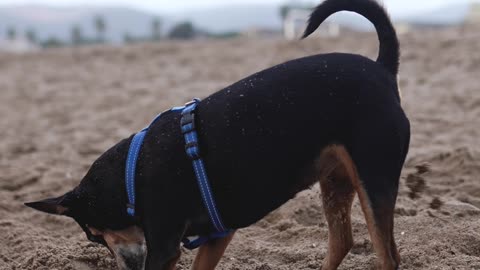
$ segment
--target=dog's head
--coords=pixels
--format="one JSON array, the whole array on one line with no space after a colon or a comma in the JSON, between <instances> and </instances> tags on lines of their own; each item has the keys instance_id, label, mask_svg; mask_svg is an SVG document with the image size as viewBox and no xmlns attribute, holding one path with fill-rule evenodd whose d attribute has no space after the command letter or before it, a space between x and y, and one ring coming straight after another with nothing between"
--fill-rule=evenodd
<instances>
[{"instance_id":1,"label":"dog's head","mask_svg":"<svg viewBox=\"0 0 480 270\"><path fill-rule=\"evenodd\" d=\"M91 167L79 186L62 196L25 204L30 207L43 212L70 217L74 219L81 227L90 241L106 246L116 258L119 269L126 270L137 270L144 269L146 254L146 245L144 235L136 220L126 214L126 191L123 183L125 162L129 142L125 140L103 154Z\"/></svg>"}]
</instances>

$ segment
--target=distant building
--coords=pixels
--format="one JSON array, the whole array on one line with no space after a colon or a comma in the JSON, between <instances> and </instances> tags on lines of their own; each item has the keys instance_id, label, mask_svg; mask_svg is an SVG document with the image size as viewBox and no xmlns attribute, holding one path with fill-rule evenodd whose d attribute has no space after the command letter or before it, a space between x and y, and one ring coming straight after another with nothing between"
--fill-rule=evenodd
<instances>
[{"instance_id":1,"label":"distant building","mask_svg":"<svg viewBox=\"0 0 480 270\"><path fill-rule=\"evenodd\" d=\"M405 34L411 31L412 25L410 23L404 22L395 22L394 25L396 32L400 35Z\"/></svg>"},{"instance_id":2,"label":"distant building","mask_svg":"<svg viewBox=\"0 0 480 270\"><path fill-rule=\"evenodd\" d=\"M292 40L300 38L305 30L311 13L312 11L309 9L301 9L291 8L287 13L283 22L284 26L284 37L289 40ZM321 36L330 37L337 37L340 33L340 25L328 22L321 25L317 31Z\"/></svg>"},{"instance_id":3,"label":"distant building","mask_svg":"<svg viewBox=\"0 0 480 270\"><path fill-rule=\"evenodd\" d=\"M480 24L480 3L472 3L469 10L466 20L466 23L469 24Z\"/></svg>"},{"instance_id":4,"label":"distant building","mask_svg":"<svg viewBox=\"0 0 480 270\"><path fill-rule=\"evenodd\" d=\"M441 24L422 22L415 22L399 21L401 22L396 22L395 21L394 26L398 35L402 35L416 30L439 30L451 27L455 26L454 25L448 24Z\"/></svg>"},{"instance_id":5,"label":"distant building","mask_svg":"<svg viewBox=\"0 0 480 270\"><path fill-rule=\"evenodd\" d=\"M13 40L0 40L0 52L6 52L21 53L40 50L40 48L26 39L21 37Z\"/></svg>"}]
</instances>

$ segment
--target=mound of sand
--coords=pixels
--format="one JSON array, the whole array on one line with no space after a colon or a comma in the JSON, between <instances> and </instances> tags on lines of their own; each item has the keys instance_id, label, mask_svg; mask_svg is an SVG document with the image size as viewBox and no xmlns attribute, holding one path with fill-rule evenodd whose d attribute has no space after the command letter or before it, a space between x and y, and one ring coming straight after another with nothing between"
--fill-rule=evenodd
<instances>
[{"instance_id":1,"label":"mound of sand","mask_svg":"<svg viewBox=\"0 0 480 270\"><path fill-rule=\"evenodd\" d=\"M94 159L111 145L141 128L157 113L171 106L181 104L196 96L203 97L254 72L285 60L321 52L341 51L358 53L372 57L376 55L377 43L374 35L317 40L311 39L300 42L241 40L141 45L124 48L108 48L96 47L77 50L63 49L24 55L0 55L0 163L0 269L79 269L115 269L114 262L106 249L88 242L79 228L70 219L37 213L21 205L26 201L61 194L76 185ZM402 177L396 212L395 234L402 258L402 269L480 269L480 90L478 86L480 67L480 35L468 30L412 33L401 37L403 52L400 84L403 90L405 108L412 122L412 146ZM253 226L239 232L229 248L219 270L318 269L327 252L327 228L319 197L319 187L315 186ZM375 257L359 205L355 202L353 212L355 245L340 269L372 269L375 265ZM186 251L178 269L188 269L194 253Z\"/></svg>"}]
</instances>

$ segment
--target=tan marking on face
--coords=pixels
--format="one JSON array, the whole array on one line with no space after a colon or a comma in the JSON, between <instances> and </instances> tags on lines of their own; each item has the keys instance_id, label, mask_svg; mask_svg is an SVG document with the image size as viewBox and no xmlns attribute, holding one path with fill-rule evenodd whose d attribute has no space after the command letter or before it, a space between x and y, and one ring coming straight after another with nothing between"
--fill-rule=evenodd
<instances>
[{"instance_id":1,"label":"tan marking on face","mask_svg":"<svg viewBox=\"0 0 480 270\"><path fill-rule=\"evenodd\" d=\"M126 229L118 231L108 230L99 230L92 227L88 227L92 234L96 236L102 236L111 252L115 256L119 270L143 270L144 268L147 251L145 239L143 231L139 227L133 226Z\"/></svg>"}]
</instances>

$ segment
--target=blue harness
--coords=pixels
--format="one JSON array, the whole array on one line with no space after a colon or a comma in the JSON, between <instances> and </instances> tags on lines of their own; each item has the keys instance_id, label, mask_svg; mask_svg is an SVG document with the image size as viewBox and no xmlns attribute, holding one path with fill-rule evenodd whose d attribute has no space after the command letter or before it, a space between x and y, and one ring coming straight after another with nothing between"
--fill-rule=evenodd
<instances>
[{"instance_id":1,"label":"blue harness","mask_svg":"<svg viewBox=\"0 0 480 270\"><path fill-rule=\"evenodd\" d=\"M185 148L187 156L191 159L203 202L206 208L213 226L216 231L210 235L202 236L185 237L182 241L185 248L190 249L194 249L212 240L225 237L233 231L225 228L218 212L211 190L203 161L201 157L198 142L198 137L195 126L195 110L199 102L198 98L181 107L174 107L166 112L174 111L181 111L181 116L180 127L185 140ZM146 134L150 126L154 123L165 113L165 111L156 117L149 125L134 136L131 142L126 162L125 182L128 197L127 212L130 216L135 216L135 182L136 166L141 147Z\"/></svg>"}]
</instances>

